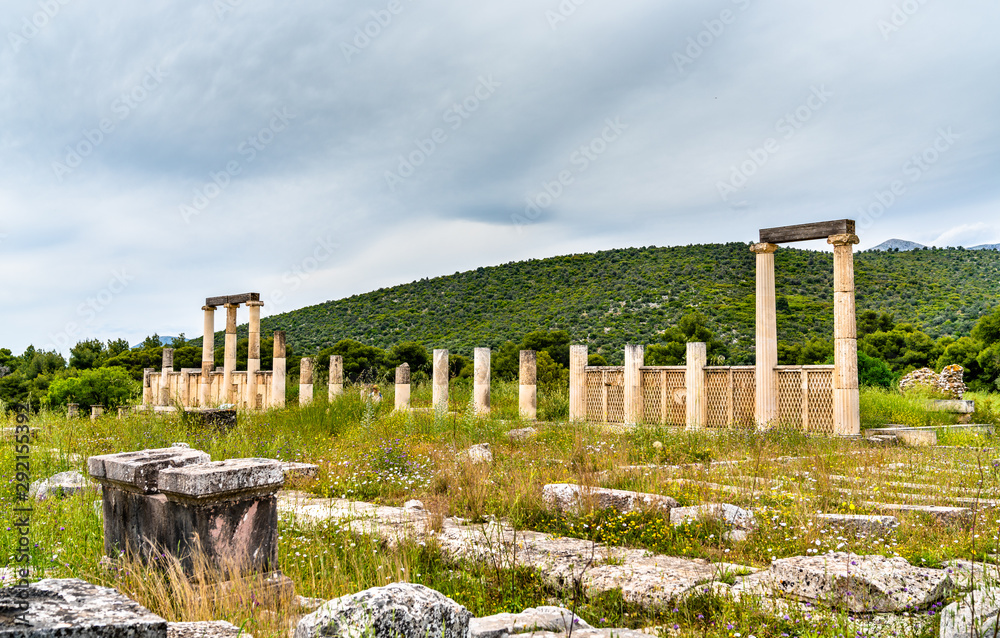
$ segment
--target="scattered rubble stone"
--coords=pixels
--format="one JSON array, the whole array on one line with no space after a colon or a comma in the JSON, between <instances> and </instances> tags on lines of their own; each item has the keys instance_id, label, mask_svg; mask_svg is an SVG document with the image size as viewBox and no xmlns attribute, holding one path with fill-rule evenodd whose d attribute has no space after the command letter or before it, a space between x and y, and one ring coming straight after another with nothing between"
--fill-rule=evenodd
<instances>
[{"instance_id":1,"label":"scattered rubble stone","mask_svg":"<svg viewBox=\"0 0 1000 638\"><path fill-rule=\"evenodd\" d=\"M438 638L468 638L471 615L468 610L443 594L419 584L394 583L328 601L316 611L300 620L295 630L294 638L311 638L323 636L389 636L401 638L424 638L429 635Z\"/></svg>"},{"instance_id":2,"label":"scattered rubble stone","mask_svg":"<svg viewBox=\"0 0 1000 638\"><path fill-rule=\"evenodd\" d=\"M475 464L486 463L492 463L494 458L489 443L483 443L481 444L474 445L464 452L464 457Z\"/></svg>"},{"instance_id":3,"label":"scattered rubble stone","mask_svg":"<svg viewBox=\"0 0 1000 638\"><path fill-rule=\"evenodd\" d=\"M59 473L47 479L43 479L33 482L30 487L29 495L38 500L45 500L49 498L62 498L80 492L89 487L93 487L92 483L86 479L79 470L73 470Z\"/></svg>"},{"instance_id":4,"label":"scattered rubble stone","mask_svg":"<svg viewBox=\"0 0 1000 638\"><path fill-rule=\"evenodd\" d=\"M954 586L946 571L915 567L901 557L887 558L880 555L862 556L840 552L818 556L798 556L773 561L769 570L780 590L787 595L803 600L813 601L855 612L895 612L924 607L943 598Z\"/></svg>"},{"instance_id":5,"label":"scattered rubble stone","mask_svg":"<svg viewBox=\"0 0 1000 638\"><path fill-rule=\"evenodd\" d=\"M906 375L900 380L899 385L901 391L905 391L919 388L939 392L950 398L961 399L966 391L966 387L963 380L964 370L960 365L950 365L945 367L939 375L929 368L921 368Z\"/></svg>"},{"instance_id":6,"label":"scattered rubble stone","mask_svg":"<svg viewBox=\"0 0 1000 638\"><path fill-rule=\"evenodd\" d=\"M574 484L557 483L544 485L542 493L543 499L547 506L561 511L572 512L579 511L581 504L589 498L598 509L612 509L624 513L643 508L656 508L667 509L679 507L679 503L671 497L662 495L595 487L584 487Z\"/></svg>"},{"instance_id":7,"label":"scattered rubble stone","mask_svg":"<svg viewBox=\"0 0 1000 638\"><path fill-rule=\"evenodd\" d=\"M533 437L537 434L537 430L531 426L526 428L516 429L508 431L507 435L510 440L514 442L523 442Z\"/></svg>"},{"instance_id":8,"label":"scattered rubble stone","mask_svg":"<svg viewBox=\"0 0 1000 638\"><path fill-rule=\"evenodd\" d=\"M416 499L412 499L405 502L403 507L407 510L413 510L420 511L425 509L422 501Z\"/></svg>"}]
</instances>

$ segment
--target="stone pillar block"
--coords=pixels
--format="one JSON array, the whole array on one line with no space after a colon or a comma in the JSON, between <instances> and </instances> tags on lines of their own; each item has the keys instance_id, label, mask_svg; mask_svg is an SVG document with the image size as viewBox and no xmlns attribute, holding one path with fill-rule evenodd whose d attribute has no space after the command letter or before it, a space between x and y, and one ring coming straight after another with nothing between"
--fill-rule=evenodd
<instances>
[{"instance_id":1,"label":"stone pillar block","mask_svg":"<svg viewBox=\"0 0 1000 638\"><path fill-rule=\"evenodd\" d=\"M534 350L521 350L519 357L519 411L522 418L528 420L536 420L537 416L537 356Z\"/></svg>"},{"instance_id":2,"label":"stone pillar block","mask_svg":"<svg viewBox=\"0 0 1000 638\"><path fill-rule=\"evenodd\" d=\"M249 311L248 342L247 388L246 386L247 406L250 410L262 407L263 399L258 398L258 377L257 373L260 369L260 318L261 308L264 304L260 301L251 300L246 302Z\"/></svg>"},{"instance_id":3,"label":"stone pillar block","mask_svg":"<svg viewBox=\"0 0 1000 638\"><path fill-rule=\"evenodd\" d=\"M342 355L331 355L329 365L328 400L332 402L335 398L343 395L344 391L343 360Z\"/></svg>"},{"instance_id":4,"label":"stone pillar block","mask_svg":"<svg viewBox=\"0 0 1000 638\"><path fill-rule=\"evenodd\" d=\"M473 390L474 398L474 407L476 414L483 415L489 415L491 408L491 352L489 348L474 348L474 386Z\"/></svg>"},{"instance_id":5,"label":"stone pillar block","mask_svg":"<svg viewBox=\"0 0 1000 638\"><path fill-rule=\"evenodd\" d=\"M70 419L79 418L79 404L75 403L68 403L67 418Z\"/></svg>"},{"instance_id":6,"label":"stone pillar block","mask_svg":"<svg viewBox=\"0 0 1000 638\"><path fill-rule=\"evenodd\" d=\"M91 420L97 421L96 420L103 415L104 411L104 407L101 405L91 405Z\"/></svg>"},{"instance_id":7,"label":"stone pillar block","mask_svg":"<svg viewBox=\"0 0 1000 638\"><path fill-rule=\"evenodd\" d=\"M273 366L270 405L276 407L284 407L286 402L285 396L286 392L286 344L284 331L275 331L273 338Z\"/></svg>"},{"instance_id":8,"label":"stone pillar block","mask_svg":"<svg viewBox=\"0 0 1000 638\"><path fill-rule=\"evenodd\" d=\"M760 243L752 246L750 250L756 254L756 369L755 418L758 428L766 428L778 418L777 390L777 340L774 254L779 246L769 243Z\"/></svg>"},{"instance_id":9,"label":"stone pillar block","mask_svg":"<svg viewBox=\"0 0 1000 638\"><path fill-rule=\"evenodd\" d=\"M625 345L624 363L624 401L625 423L631 425L639 424L643 419L642 408L641 367L644 361L644 346L635 344Z\"/></svg>"},{"instance_id":10,"label":"stone pillar block","mask_svg":"<svg viewBox=\"0 0 1000 638\"><path fill-rule=\"evenodd\" d=\"M300 406L305 406L312 403L314 386L314 372L313 359L309 357L303 357L300 362L300 379L299 400Z\"/></svg>"},{"instance_id":11,"label":"stone pillar block","mask_svg":"<svg viewBox=\"0 0 1000 638\"><path fill-rule=\"evenodd\" d=\"M166 406L170 405L172 397L170 391L170 373L173 372L173 359L174 349L167 347L162 348L162 358L161 375L159 380L158 397L157 405L162 406Z\"/></svg>"},{"instance_id":12,"label":"stone pillar block","mask_svg":"<svg viewBox=\"0 0 1000 638\"><path fill-rule=\"evenodd\" d=\"M224 352L224 370L222 394L223 401L228 404L233 403L234 392L233 383L233 373L236 367L237 345L237 312L239 304L227 304L225 306L227 313Z\"/></svg>"},{"instance_id":13,"label":"stone pillar block","mask_svg":"<svg viewBox=\"0 0 1000 638\"><path fill-rule=\"evenodd\" d=\"M411 383L411 374L409 365L406 362L396 368L395 377L395 409L398 411L405 411L410 409Z\"/></svg>"},{"instance_id":14,"label":"stone pillar block","mask_svg":"<svg viewBox=\"0 0 1000 638\"><path fill-rule=\"evenodd\" d=\"M152 375L156 370L153 368L144 368L143 375L143 392L142 399L143 405L150 406L154 405L155 399L152 379Z\"/></svg>"},{"instance_id":15,"label":"stone pillar block","mask_svg":"<svg viewBox=\"0 0 1000 638\"><path fill-rule=\"evenodd\" d=\"M433 352L433 357L432 402L434 409L440 413L444 413L448 411L449 399L449 351L446 349L435 349Z\"/></svg>"},{"instance_id":16,"label":"stone pillar block","mask_svg":"<svg viewBox=\"0 0 1000 638\"><path fill-rule=\"evenodd\" d=\"M705 369L707 362L707 345L702 342L688 342L686 346L686 424L689 429L700 429L707 425L708 408L707 395L707 381Z\"/></svg>"},{"instance_id":17,"label":"stone pillar block","mask_svg":"<svg viewBox=\"0 0 1000 638\"><path fill-rule=\"evenodd\" d=\"M588 349L586 345L570 345L569 392L569 420L574 421L587 421L586 384L586 370L588 359Z\"/></svg>"},{"instance_id":18,"label":"stone pillar block","mask_svg":"<svg viewBox=\"0 0 1000 638\"><path fill-rule=\"evenodd\" d=\"M215 306L203 306L203 346L201 370L199 401L200 407L208 407L212 404L211 375L214 368L214 332Z\"/></svg>"}]
</instances>

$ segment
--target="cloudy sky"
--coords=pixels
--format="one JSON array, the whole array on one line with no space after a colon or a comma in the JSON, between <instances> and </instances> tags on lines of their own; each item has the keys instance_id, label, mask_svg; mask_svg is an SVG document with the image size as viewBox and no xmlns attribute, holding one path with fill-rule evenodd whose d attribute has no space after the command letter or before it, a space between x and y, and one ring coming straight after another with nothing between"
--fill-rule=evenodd
<instances>
[{"instance_id":1,"label":"cloudy sky","mask_svg":"<svg viewBox=\"0 0 1000 638\"><path fill-rule=\"evenodd\" d=\"M83 338L141 340L147 333L199 335L203 299L215 295L260 290L266 315L420 278L529 258L621 247L754 240L760 227L851 217L858 220L863 249L895 236L935 246L1000 242L1000 40L1000 6L994 0L842 0L836 3L789 0L508 0L490 3L449 0L364 0L276 2L269 0L148 0L144 1L6 0L0 6L0 298L0 345L21 352L28 344L62 351Z\"/></svg>"}]
</instances>

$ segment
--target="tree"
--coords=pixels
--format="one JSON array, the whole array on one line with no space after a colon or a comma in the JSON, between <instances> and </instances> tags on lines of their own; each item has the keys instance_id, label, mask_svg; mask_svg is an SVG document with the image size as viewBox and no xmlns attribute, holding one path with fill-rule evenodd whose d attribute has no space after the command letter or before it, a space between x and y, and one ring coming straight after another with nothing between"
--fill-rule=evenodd
<instances>
[{"instance_id":1,"label":"tree","mask_svg":"<svg viewBox=\"0 0 1000 638\"><path fill-rule=\"evenodd\" d=\"M389 353L389 363L394 368L404 363L408 364L412 373L421 372L428 373L431 371L432 359L426 348L421 343L413 341L407 341L395 345Z\"/></svg>"},{"instance_id":2,"label":"tree","mask_svg":"<svg viewBox=\"0 0 1000 638\"><path fill-rule=\"evenodd\" d=\"M317 370L328 369L330 355L339 355L343 357L344 374L346 378L352 381L358 381L363 375L377 377L383 374L387 369L389 364L386 352L382 349L349 339L342 339L330 348L322 350L318 355Z\"/></svg>"},{"instance_id":3,"label":"tree","mask_svg":"<svg viewBox=\"0 0 1000 638\"><path fill-rule=\"evenodd\" d=\"M78 342L75 346L71 347L70 354L69 367L81 370L100 367L105 362L107 355L104 345L99 339L93 339Z\"/></svg>"},{"instance_id":4,"label":"tree","mask_svg":"<svg viewBox=\"0 0 1000 638\"><path fill-rule=\"evenodd\" d=\"M858 366L859 384L863 387L877 387L890 388L896 380L896 377L886 362L869 356L859 350L858 355Z\"/></svg>"},{"instance_id":5,"label":"tree","mask_svg":"<svg viewBox=\"0 0 1000 638\"><path fill-rule=\"evenodd\" d=\"M93 405L101 405L110 409L125 405L136 399L140 390L140 384L133 379L125 369L120 367L106 367L102 368L81 370L77 375L54 380L49 388L47 396L50 406L60 406L69 403L78 403L85 411Z\"/></svg>"},{"instance_id":6,"label":"tree","mask_svg":"<svg viewBox=\"0 0 1000 638\"><path fill-rule=\"evenodd\" d=\"M522 340L522 349L547 352L553 361L565 367L569 367L569 356L570 336L567 330L546 331L540 330L528 333Z\"/></svg>"},{"instance_id":7,"label":"tree","mask_svg":"<svg viewBox=\"0 0 1000 638\"><path fill-rule=\"evenodd\" d=\"M708 328L706 317L699 313L689 313L680 319L677 326L666 329L661 338L662 343L647 346L645 354L645 365L684 365L686 358L686 343L691 342L705 342L707 347L708 361L712 364L717 364L725 361L728 356L728 349L722 341L716 338L713 332Z\"/></svg>"}]
</instances>

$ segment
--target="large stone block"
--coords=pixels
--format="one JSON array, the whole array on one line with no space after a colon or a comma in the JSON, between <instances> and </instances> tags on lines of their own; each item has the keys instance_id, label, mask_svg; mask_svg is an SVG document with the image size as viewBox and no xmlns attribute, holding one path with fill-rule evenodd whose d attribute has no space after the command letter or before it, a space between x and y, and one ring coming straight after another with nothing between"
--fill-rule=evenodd
<instances>
[{"instance_id":1,"label":"large stone block","mask_svg":"<svg viewBox=\"0 0 1000 638\"><path fill-rule=\"evenodd\" d=\"M571 610L562 607L550 606L541 606L536 608L529 608L520 613L503 613L481 618L475 618L470 621L471 638L505 638L510 635L523 634L536 634L540 632L567 632L572 628L575 634L577 630L591 628L589 624L573 614Z\"/></svg>"},{"instance_id":2,"label":"large stone block","mask_svg":"<svg viewBox=\"0 0 1000 638\"><path fill-rule=\"evenodd\" d=\"M1000 635L1000 626L997 621L1000 616L1000 588L990 587L984 589L972 591L961 600L949 605L942 610L939 634L940 638L984 638Z\"/></svg>"},{"instance_id":3,"label":"large stone block","mask_svg":"<svg viewBox=\"0 0 1000 638\"><path fill-rule=\"evenodd\" d=\"M468 610L443 594L419 584L393 583L329 601L313 613L301 619L295 630L294 638L314 638L322 636L383 636L397 638L468 638L471 615Z\"/></svg>"},{"instance_id":4,"label":"large stone block","mask_svg":"<svg viewBox=\"0 0 1000 638\"><path fill-rule=\"evenodd\" d=\"M854 612L894 612L922 608L944 598L954 586L949 574L941 570L914 567L901 557L887 558L880 555L861 556L845 553L831 553L821 556L799 556L773 561L769 571L779 592L802 600L813 601Z\"/></svg>"},{"instance_id":5,"label":"large stone block","mask_svg":"<svg viewBox=\"0 0 1000 638\"><path fill-rule=\"evenodd\" d=\"M562 511L577 512L581 505L589 499L597 509L613 509L623 513L642 508L655 508L668 509L678 507L679 503L671 497L657 494L593 487L584 487L574 484L548 484L543 487L543 499L548 506Z\"/></svg>"},{"instance_id":6,"label":"large stone block","mask_svg":"<svg viewBox=\"0 0 1000 638\"><path fill-rule=\"evenodd\" d=\"M0 589L0 638L167 638L167 621L112 589L97 586L78 579L43 579L27 588L27 609L22 619L28 624L15 623L13 616L7 615L23 600L18 596L19 588Z\"/></svg>"},{"instance_id":7,"label":"large stone block","mask_svg":"<svg viewBox=\"0 0 1000 638\"><path fill-rule=\"evenodd\" d=\"M171 500L196 504L229 500L244 500L262 494L274 494L284 483L284 473L280 462L267 459L231 459L220 461L165 469L160 472L157 485L159 490Z\"/></svg>"},{"instance_id":8,"label":"large stone block","mask_svg":"<svg viewBox=\"0 0 1000 638\"><path fill-rule=\"evenodd\" d=\"M157 484L160 471L169 468L180 467L211 462L208 454L198 450L172 447L90 457L88 461L88 470L90 475L105 486L112 484L120 489L149 494L155 493L159 490Z\"/></svg>"}]
</instances>

